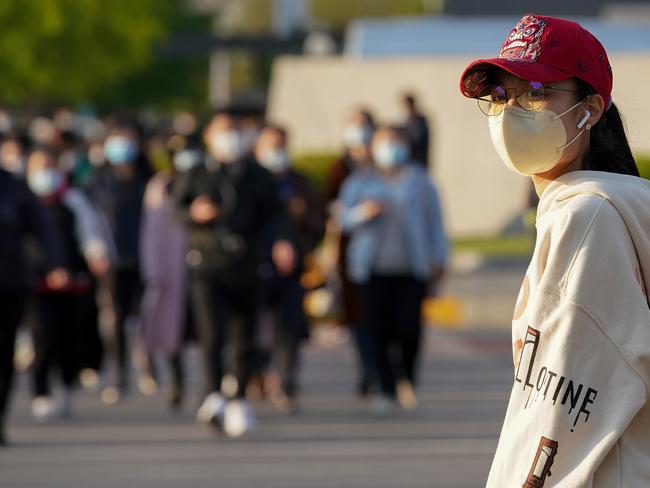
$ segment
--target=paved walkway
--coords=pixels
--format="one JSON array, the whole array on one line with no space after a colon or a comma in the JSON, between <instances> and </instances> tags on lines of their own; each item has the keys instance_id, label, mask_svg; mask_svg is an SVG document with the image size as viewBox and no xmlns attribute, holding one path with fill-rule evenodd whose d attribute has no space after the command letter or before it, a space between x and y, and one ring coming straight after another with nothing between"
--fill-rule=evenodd
<instances>
[{"instance_id":1,"label":"paved walkway","mask_svg":"<svg viewBox=\"0 0 650 488\"><path fill-rule=\"evenodd\" d=\"M273 412L268 405L257 405L260 428L246 438L235 440L220 438L193 421L194 408L198 402L199 375L193 375L193 393L180 413L172 414L166 408L164 391L151 398L134 394L113 408L102 405L97 394L81 393L76 403L76 418L47 425L34 425L30 417L25 377L20 379L8 433L14 446L0 451L0 488L40 487L115 487L120 488L207 487L230 488L256 487L281 488L362 487L385 488L432 487L480 487L484 483L501 425L512 376L509 333L496 331L454 332L435 329L428 332L418 412L381 419L369 418L364 404L352 395L355 381L354 358L348 342L337 336L319 339L320 346L307 347L304 360L302 413L294 417L283 417ZM190 370L197 371L195 354L189 356Z\"/></svg>"}]
</instances>

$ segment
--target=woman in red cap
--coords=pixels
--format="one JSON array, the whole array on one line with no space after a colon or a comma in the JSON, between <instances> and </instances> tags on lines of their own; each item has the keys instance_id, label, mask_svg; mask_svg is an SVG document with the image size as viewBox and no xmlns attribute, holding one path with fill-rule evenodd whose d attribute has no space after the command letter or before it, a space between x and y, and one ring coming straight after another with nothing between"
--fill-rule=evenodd
<instances>
[{"instance_id":1,"label":"woman in red cap","mask_svg":"<svg viewBox=\"0 0 650 488\"><path fill-rule=\"evenodd\" d=\"M513 320L514 384L502 432L487 483L488 487L650 487L650 409L647 402L650 380L650 310L647 293L650 275L650 182L640 178L617 107L611 101L613 73L604 48L596 38L577 23L557 18L526 14L507 36L498 57L472 62L460 78L462 94L475 99L487 118L492 141L502 161L512 170L531 177L540 198L536 222L538 234L535 250L518 298Z\"/></svg>"}]
</instances>

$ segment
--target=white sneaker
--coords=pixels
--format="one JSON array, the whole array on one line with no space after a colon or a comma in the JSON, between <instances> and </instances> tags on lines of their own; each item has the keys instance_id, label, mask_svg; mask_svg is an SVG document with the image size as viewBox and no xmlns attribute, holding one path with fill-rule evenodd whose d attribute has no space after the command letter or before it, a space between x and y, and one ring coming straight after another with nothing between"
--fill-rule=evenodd
<instances>
[{"instance_id":1,"label":"white sneaker","mask_svg":"<svg viewBox=\"0 0 650 488\"><path fill-rule=\"evenodd\" d=\"M32 414L36 422L41 423L46 423L60 414L60 408L57 402L52 398L48 396L40 396L32 399L31 408Z\"/></svg>"},{"instance_id":2,"label":"white sneaker","mask_svg":"<svg viewBox=\"0 0 650 488\"><path fill-rule=\"evenodd\" d=\"M238 437L248 432L254 428L256 424L256 420L249 403L245 400L233 400L227 404L225 411L224 426L224 430L229 437Z\"/></svg>"},{"instance_id":3,"label":"white sneaker","mask_svg":"<svg viewBox=\"0 0 650 488\"><path fill-rule=\"evenodd\" d=\"M371 415L382 417L392 414L396 409L396 401L392 398L386 395L375 395L370 400L368 408Z\"/></svg>"},{"instance_id":4,"label":"white sneaker","mask_svg":"<svg viewBox=\"0 0 650 488\"><path fill-rule=\"evenodd\" d=\"M218 427L221 428L223 424L224 415L224 411L226 407L226 400L220 393L214 392L207 395L197 412L196 418L199 423L208 424L213 424Z\"/></svg>"}]
</instances>

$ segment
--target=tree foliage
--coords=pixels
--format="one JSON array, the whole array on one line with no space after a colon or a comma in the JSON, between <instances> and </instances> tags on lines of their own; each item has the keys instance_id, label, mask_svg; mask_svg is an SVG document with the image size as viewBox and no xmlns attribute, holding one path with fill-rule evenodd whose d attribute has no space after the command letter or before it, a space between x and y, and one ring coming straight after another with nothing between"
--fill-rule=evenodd
<instances>
[{"instance_id":1,"label":"tree foliage","mask_svg":"<svg viewBox=\"0 0 650 488\"><path fill-rule=\"evenodd\" d=\"M71 103L89 101L133 73L144 69L153 61L153 45L168 35L178 1L166 0L11 0L0 2L0 97L3 102L38 104L48 102L64 102Z\"/></svg>"}]
</instances>

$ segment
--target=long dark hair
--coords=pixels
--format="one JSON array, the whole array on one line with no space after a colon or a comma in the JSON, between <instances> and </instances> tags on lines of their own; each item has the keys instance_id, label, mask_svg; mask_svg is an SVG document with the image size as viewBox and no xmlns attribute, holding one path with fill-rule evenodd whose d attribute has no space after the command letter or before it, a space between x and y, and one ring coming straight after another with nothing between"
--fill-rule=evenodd
<instances>
[{"instance_id":1,"label":"long dark hair","mask_svg":"<svg viewBox=\"0 0 650 488\"><path fill-rule=\"evenodd\" d=\"M639 172L629 145L623 121L619 111L613 102L610 107L603 114L600 120L590 130L590 151L584 156L582 169L632 175L639 176ZM577 100L583 100L596 92L590 85L580 79L576 79L577 85Z\"/></svg>"}]
</instances>

